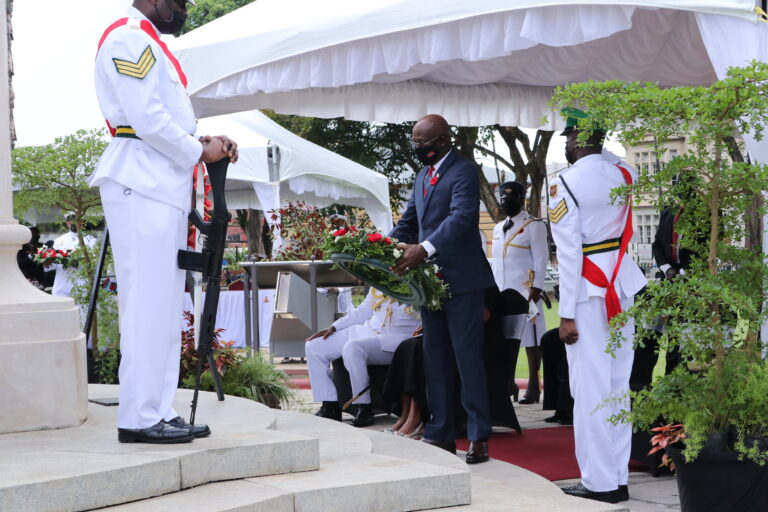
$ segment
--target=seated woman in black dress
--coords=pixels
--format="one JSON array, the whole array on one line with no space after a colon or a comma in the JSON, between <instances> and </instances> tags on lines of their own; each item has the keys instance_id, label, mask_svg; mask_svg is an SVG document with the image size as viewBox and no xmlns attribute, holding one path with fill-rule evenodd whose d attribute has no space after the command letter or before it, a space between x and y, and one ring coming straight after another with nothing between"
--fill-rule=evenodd
<instances>
[{"instance_id":1,"label":"seated woman in black dress","mask_svg":"<svg viewBox=\"0 0 768 512\"><path fill-rule=\"evenodd\" d=\"M423 339L419 329L413 337L401 342L394 354L383 390L384 396L394 402L399 401L400 405L399 418L392 428L384 430L400 435L415 438L423 434L424 424L424 419L429 416L426 397L426 386L424 380L422 343Z\"/></svg>"}]
</instances>

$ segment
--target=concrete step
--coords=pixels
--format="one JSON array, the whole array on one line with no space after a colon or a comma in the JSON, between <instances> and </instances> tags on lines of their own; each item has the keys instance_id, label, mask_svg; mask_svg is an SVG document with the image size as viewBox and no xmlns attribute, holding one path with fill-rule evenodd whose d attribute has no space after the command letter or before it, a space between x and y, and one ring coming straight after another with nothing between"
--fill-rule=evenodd
<instances>
[{"instance_id":1,"label":"concrete step","mask_svg":"<svg viewBox=\"0 0 768 512\"><path fill-rule=\"evenodd\" d=\"M567 496L552 482L526 469L493 459L485 463L468 466L463 462L464 452L459 452L456 457L445 451L423 443L371 430L361 430L372 442L373 453L385 453L391 456L446 466L468 468L471 472L472 499L471 504L455 507L435 509L447 512L629 512L628 508L623 504L613 505ZM277 416L278 429L283 416Z\"/></svg>"},{"instance_id":2,"label":"concrete step","mask_svg":"<svg viewBox=\"0 0 768 512\"><path fill-rule=\"evenodd\" d=\"M90 404L88 422L77 428L0 435L0 510L68 511L85 510L128 502L169 493L211 482L317 469L319 465L319 445L318 440L296 434L274 430L275 418L270 409L249 400L228 397L224 402L218 402L214 393L202 393L198 408L198 418L209 423L214 433L212 437L185 444L171 445L123 444L117 442L115 429L117 408ZM89 386L90 397L117 396L117 388L113 386ZM175 406L178 411L187 414L192 392L180 389Z\"/></svg>"},{"instance_id":3,"label":"concrete step","mask_svg":"<svg viewBox=\"0 0 768 512\"><path fill-rule=\"evenodd\" d=\"M341 457L332 461L324 461L318 471L278 475L211 484L155 498L103 509L112 512L164 512L170 510L187 510L194 503L194 510L205 510L209 512L261 511L278 512L387 512L419 510L458 505L469 501L470 483L465 471L375 454L364 454L353 457Z\"/></svg>"}]
</instances>

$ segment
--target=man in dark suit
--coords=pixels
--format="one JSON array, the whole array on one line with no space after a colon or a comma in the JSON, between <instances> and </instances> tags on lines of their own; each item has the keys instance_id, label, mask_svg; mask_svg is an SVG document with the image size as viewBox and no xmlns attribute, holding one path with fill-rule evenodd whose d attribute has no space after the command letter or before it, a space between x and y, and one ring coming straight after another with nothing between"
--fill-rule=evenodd
<instances>
[{"instance_id":1,"label":"man in dark suit","mask_svg":"<svg viewBox=\"0 0 768 512\"><path fill-rule=\"evenodd\" d=\"M666 207L662 210L652 246L653 257L660 270L659 277L663 280L673 280L685 275L686 270L695 254L685 246L685 242L677 230L677 226L684 207L675 205ZM636 348L634 362L630 382L631 389L638 390L651 386L653 370L658 360L658 345L664 324L659 322L656 330L647 334L643 340L643 346ZM679 204L685 205L694 200L697 188L696 179L693 175L683 174L674 181L675 191L679 198ZM665 373L670 374L681 362L679 347L673 346L666 352ZM707 226L700 227L706 234ZM674 320L668 318L667 322Z\"/></svg>"},{"instance_id":2,"label":"man in dark suit","mask_svg":"<svg viewBox=\"0 0 768 512\"><path fill-rule=\"evenodd\" d=\"M491 432L491 425L485 372L482 356L484 291L496 284L482 246L479 230L479 181L477 169L452 148L450 127L443 117L429 114L420 120L413 128L412 145L419 159L425 166L416 176L413 191L404 214L390 235L405 243L398 246L405 252L393 270L400 275L431 257L441 269L441 273L449 288L450 297L439 311L423 310L425 376L431 417L425 429L424 441L455 453L455 439L452 388L454 363L457 367L461 381L461 399L468 416L467 432L470 443L466 458L468 464L488 461L487 440Z\"/></svg>"}]
</instances>

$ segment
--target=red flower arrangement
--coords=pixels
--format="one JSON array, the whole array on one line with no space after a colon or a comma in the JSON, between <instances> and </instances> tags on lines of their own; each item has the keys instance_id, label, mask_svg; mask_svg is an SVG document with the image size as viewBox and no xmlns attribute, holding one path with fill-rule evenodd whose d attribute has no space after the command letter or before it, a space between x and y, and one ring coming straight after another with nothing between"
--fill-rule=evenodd
<instances>
[{"instance_id":1,"label":"red flower arrangement","mask_svg":"<svg viewBox=\"0 0 768 512\"><path fill-rule=\"evenodd\" d=\"M45 246L38 250L34 257L34 261L45 266L53 264L61 264L66 268L70 265L71 261L72 252L61 250L51 249Z\"/></svg>"},{"instance_id":2,"label":"red flower arrangement","mask_svg":"<svg viewBox=\"0 0 768 512\"><path fill-rule=\"evenodd\" d=\"M353 226L329 232L322 247L324 255L341 254L353 255L356 260L372 259L390 267L403 255L404 250L397 248L397 240L378 233L365 230L358 230ZM424 292L426 299L424 307L430 310L440 310L443 301L448 297L448 285L441 280L438 266L431 262L425 262L409 270L404 277L418 284ZM404 289L403 279L390 272L385 272L368 269L368 275L369 281L383 285L388 289L398 293L405 293L407 285Z\"/></svg>"}]
</instances>

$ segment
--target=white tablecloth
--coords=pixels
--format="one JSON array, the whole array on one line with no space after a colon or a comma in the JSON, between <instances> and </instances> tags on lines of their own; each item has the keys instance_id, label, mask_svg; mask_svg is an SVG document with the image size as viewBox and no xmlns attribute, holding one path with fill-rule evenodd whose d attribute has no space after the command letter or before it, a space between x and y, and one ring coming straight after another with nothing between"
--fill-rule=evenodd
<instances>
[{"instance_id":1,"label":"white tablecloth","mask_svg":"<svg viewBox=\"0 0 768 512\"><path fill-rule=\"evenodd\" d=\"M223 328L224 330L221 335L221 340L226 342L235 341L235 347L242 348L246 347L246 338L244 308L244 291L222 291L220 295L217 314L216 328ZM260 302L260 347L269 347L269 335L272 317L274 290L259 290ZM185 293L184 302L184 310L193 313L194 309L191 298L189 293ZM186 329L186 323L182 316L181 326Z\"/></svg>"}]
</instances>

